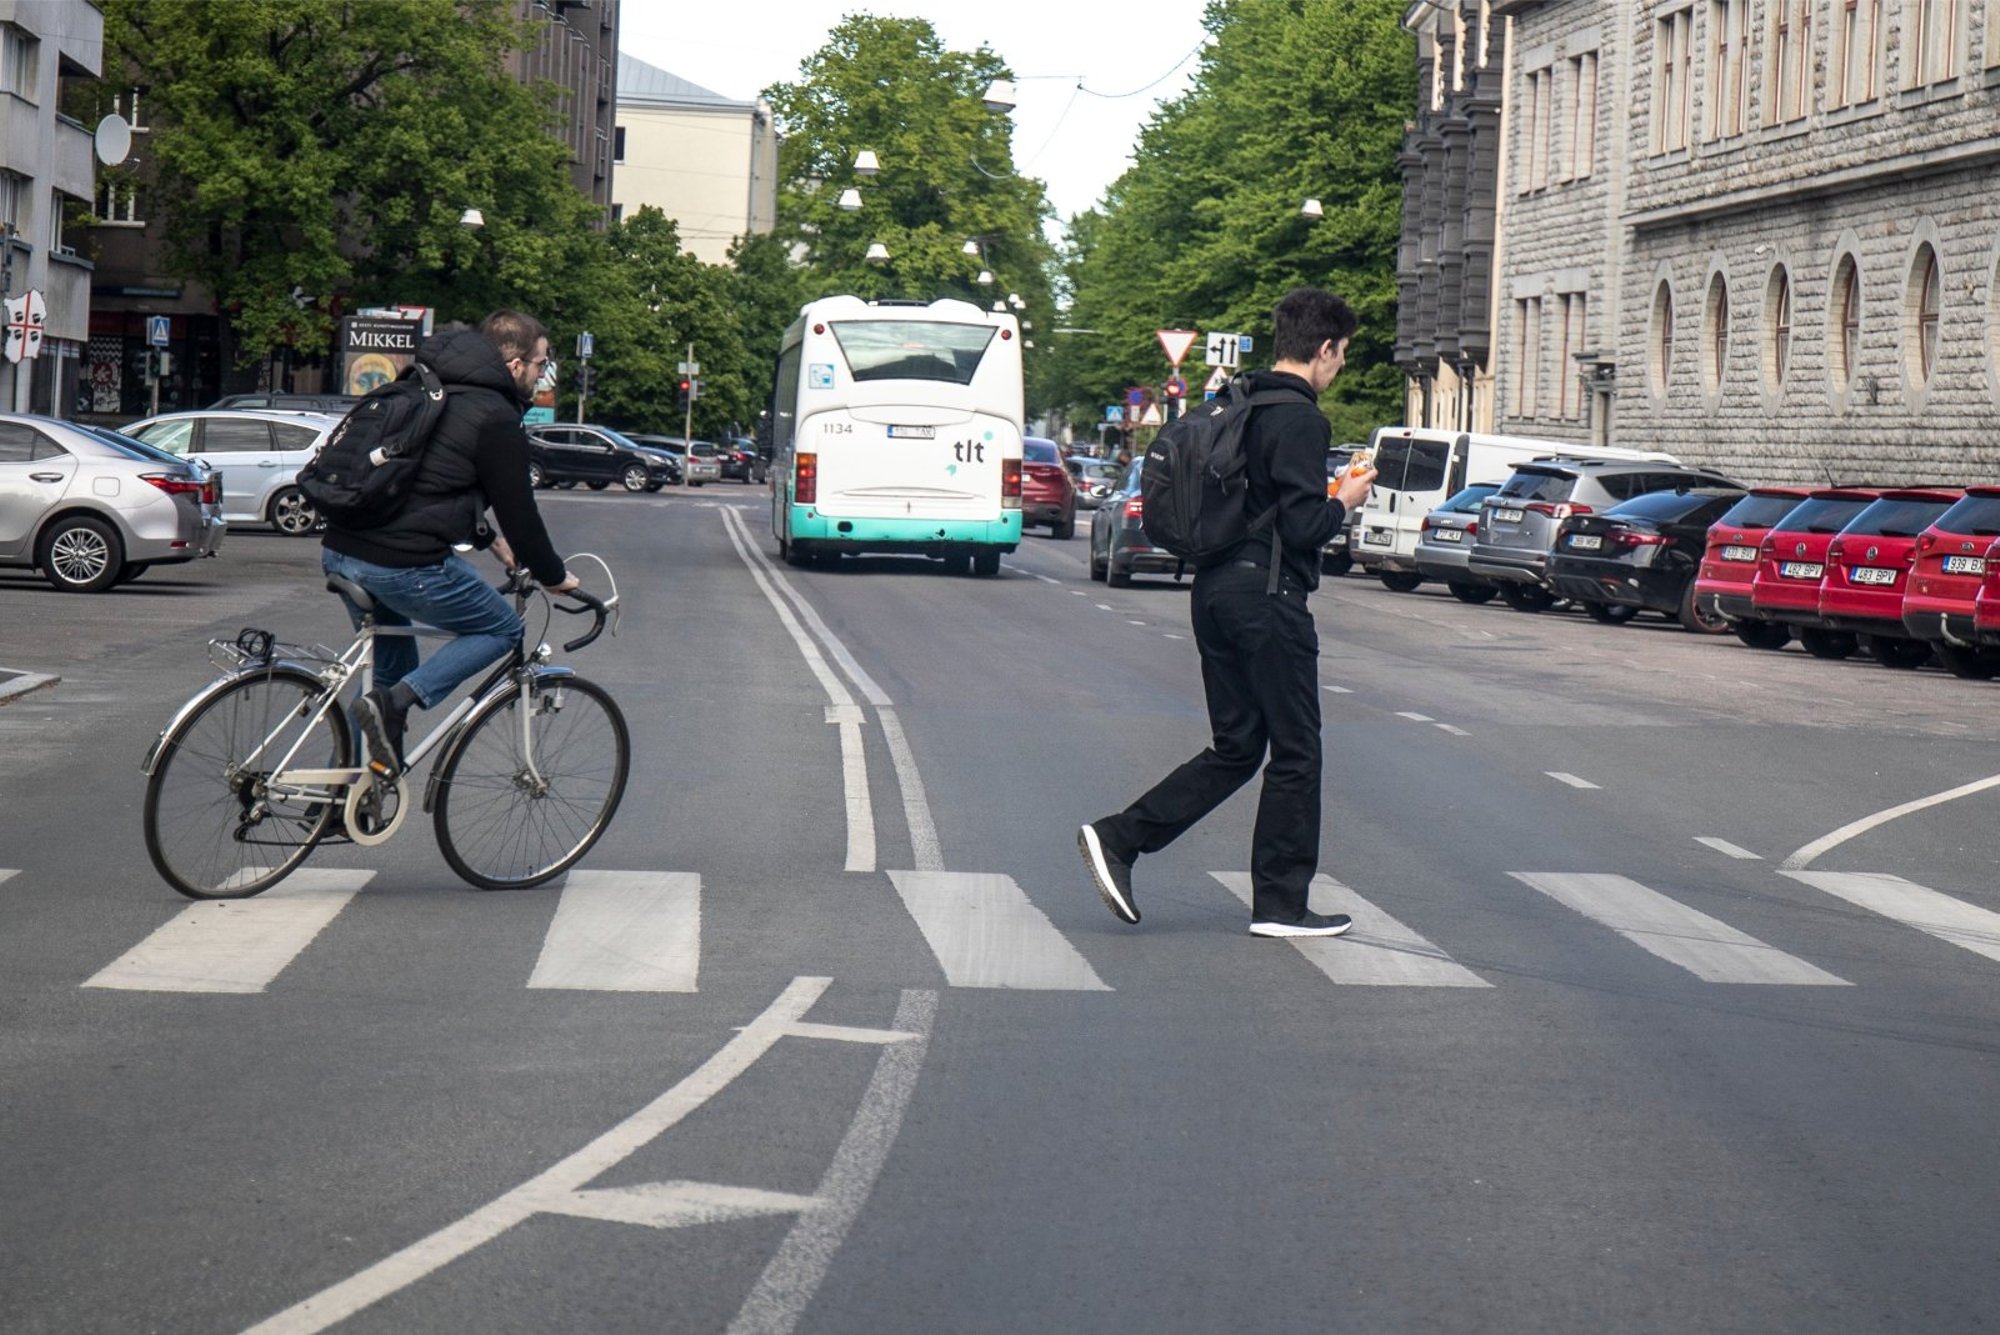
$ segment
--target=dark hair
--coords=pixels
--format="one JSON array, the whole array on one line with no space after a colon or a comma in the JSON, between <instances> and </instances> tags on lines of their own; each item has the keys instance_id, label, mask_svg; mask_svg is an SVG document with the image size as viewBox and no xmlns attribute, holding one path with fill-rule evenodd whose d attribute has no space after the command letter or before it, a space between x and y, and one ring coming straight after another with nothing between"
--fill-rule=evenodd
<instances>
[{"instance_id":1,"label":"dark hair","mask_svg":"<svg viewBox=\"0 0 2000 1335\"><path fill-rule=\"evenodd\" d=\"M533 358L537 342L547 337L547 329L536 319L516 311L503 309L493 312L480 323L479 332L499 349L503 362L518 357L525 361Z\"/></svg>"},{"instance_id":2,"label":"dark hair","mask_svg":"<svg viewBox=\"0 0 2000 1335\"><path fill-rule=\"evenodd\" d=\"M1342 298L1318 288L1300 287L1289 291L1274 307L1274 357L1278 360L1305 362L1311 360L1328 340L1337 345L1352 336L1358 326L1358 318Z\"/></svg>"}]
</instances>

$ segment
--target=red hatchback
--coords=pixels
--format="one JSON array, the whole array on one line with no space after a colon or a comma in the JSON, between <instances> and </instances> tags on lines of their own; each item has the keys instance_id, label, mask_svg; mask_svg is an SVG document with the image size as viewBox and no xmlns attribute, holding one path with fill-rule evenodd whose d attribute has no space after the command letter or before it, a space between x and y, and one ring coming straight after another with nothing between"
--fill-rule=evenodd
<instances>
[{"instance_id":1,"label":"red hatchback","mask_svg":"<svg viewBox=\"0 0 2000 1335\"><path fill-rule=\"evenodd\" d=\"M1054 538L1069 539L1074 535L1077 498L1075 484L1063 463L1060 448L1051 440L1027 436L1023 441L1022 525L1048 525Z\"/></svg>"},{"instance_id":2,"label":"red hatchback","mask_svg":"<svg viewBox=\"0 0 2000 1335\"><path fill-rule=\"evenodd\" d=\"M1724 618L1741 641L1750 647L1781 648L1791 639L1792 627L1782 622L1757 618L1752 609L1752 583L1757 567L1761 542L1766 533L1809 495L1807 488L1774 486L1754 488L1709 528L1694 588L1697 609Z\"/></svg>"},{"instance_id":3,"label":"red hatchback","mask_svg":"<svg viewBox=\"0 0 2000 1335\"><path fill-rule=\"evenodd\" d=\"M1886 667L1909 669L1928 663L1932 656L1930 640L1910 638L1901 613L1919 536L1962 497L1963 489L1927 487L1889 490L1852 519L1828 545L1819 605L1822 623L1834 630L1855 633L1861 646Z\"/></svg>"},{"instance_id":4,"label":"red hatchback","mask_svg":"<svg viewBox=\"0 0 2000 1335\"><path fill-rule=\"evenodd\" d=\"M1902 618L1909 635L1930 641L1946 669L1962 678L1987 679L2000 669L2000 649L1977 646L1974 625L1975 603L1984 578L1992 576L1992 562L1987 553L2000 535L2000 486L1973 486L1917 539L1911 581L1903 599Z\"/></svg>"},{"instance_id":5,"label":"red hatchback","mask_svg":"<svg viewBox=\"0 0 2000 1335\"><path fill-rule=\"evenodd\" d=\"M1826 552L1835 535L1881 494L1879 488L1837 487L1816 489L1767 532L1761 542L1759 559L1752 583L1752 615L1758 619L1782 622L1794 627L1804 648L1817 658L1847 658L1859 648L1854 634L1830 629L1820 621L1819 588L1825 570Z\"/></svg>"}]
</instances>

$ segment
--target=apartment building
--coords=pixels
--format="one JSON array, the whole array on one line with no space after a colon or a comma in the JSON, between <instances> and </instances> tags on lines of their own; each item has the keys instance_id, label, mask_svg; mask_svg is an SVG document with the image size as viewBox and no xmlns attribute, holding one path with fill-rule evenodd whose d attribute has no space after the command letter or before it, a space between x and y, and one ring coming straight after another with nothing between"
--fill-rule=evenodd
<instances>
[{"instance_id":1,"label":"apartment building","mask_svg":"<svg viewBox=\"0 0 2000 1335\"><path fill-rule=\"evenodd\" d=\"M633 57L620 54L616 138L617 175L614 216L624 216L651 205L675 220L684 248L706 263L724 263L730 246L740 236L769 232L775 224L778 141L768 104L729 99Z\"/></svg>"}]
</instances>

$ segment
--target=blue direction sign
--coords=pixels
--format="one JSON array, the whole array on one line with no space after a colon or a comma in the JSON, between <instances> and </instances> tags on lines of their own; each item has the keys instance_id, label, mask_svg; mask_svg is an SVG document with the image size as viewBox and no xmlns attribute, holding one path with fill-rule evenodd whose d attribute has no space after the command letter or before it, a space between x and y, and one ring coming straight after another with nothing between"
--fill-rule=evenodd
<instances>
[{"instance_id":1,"label":"blue direction sign","mask_svg":"<svg viewBox=\"0 0 2000 1335\"><path fill-rule=\"evenodd\" d=\"M150 346L167 347L170 341L170 320L167 315L148 316L147 327L147 340Z\"/></svg>"}]
</instances>

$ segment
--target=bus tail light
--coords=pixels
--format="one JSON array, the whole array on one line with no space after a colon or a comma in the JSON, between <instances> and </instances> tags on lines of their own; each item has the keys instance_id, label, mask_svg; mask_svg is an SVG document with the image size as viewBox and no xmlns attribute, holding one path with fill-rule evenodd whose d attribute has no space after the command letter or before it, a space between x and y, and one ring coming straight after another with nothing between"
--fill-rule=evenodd
<instances>
[{"instance_id":1,"label":"bus tail light","mask_svg":"<svg viewBox=\"0 0 2000 1335\"><path fill-rule=\"evenodd\" d=\"M1023 475L1023 464L1019 458L1007 458L1002 461L1001 488L1002 508L1017 510L1022 507Z\"/></svg>"},{"instance_id":2,"label":"bus tail light","mask_svg":"<svg viewBox=\"0 0 2000 1335\"><path fill-rule=\"evenodd\" d=\"M817 479L817 459L814 453L799 453L796 457L794 483L794 502L800 504L812 504L816 502Z\"/></svg>"}]
</instances>

